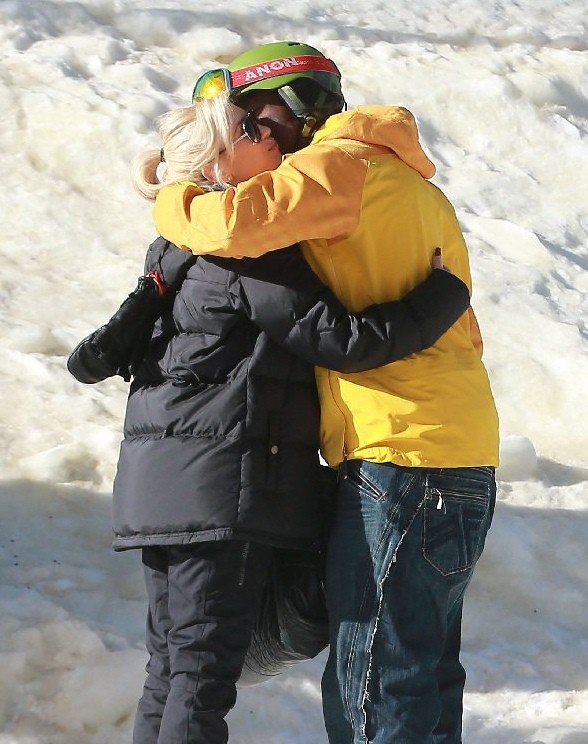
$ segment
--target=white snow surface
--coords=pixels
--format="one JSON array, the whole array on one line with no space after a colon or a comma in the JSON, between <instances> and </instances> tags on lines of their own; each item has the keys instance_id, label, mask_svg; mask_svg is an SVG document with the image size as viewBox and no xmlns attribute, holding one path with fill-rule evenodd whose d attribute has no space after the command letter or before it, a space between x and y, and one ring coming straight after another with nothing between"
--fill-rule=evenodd
<instances>
[{"instance_id":1,"label":"white snow surface","mask_svg":"<svg viewBox=\"0 0 588 744\"><path fill-rule=\"evenodd\" d=\"M0 368L0 744L121 744L129 742L134 708L144 680L144 591L138 551L114 554L110 547L111 485L117 458L127 387L120 379L83 387L66 372L65 361L76 342L107 319L134 286L153 232L149 206L130 187L129 164L138 150L156 143L151 120L163 111L188 102L196 76L258 43L284 39L304 40L320 48L341 66L348 103L404 104L417 116L424 146L439 168L434 180L454 203L469 245L475 286L473 301L485 337L485 357L501 418L501 461L496 518L465 605L463 656L468 672L463 740L468 744L587 744L588 740L588 487L588 329L586 323L588 280L588 16L584 0L454 0L450 3L436 0L291 0L285 5L254 0L201 3L172 0L0 0L0 149L2 156L0 323L2 330ZM233 741L242 744L327 744L319 703L323 655L280 677L242 692L229 717Z\"/></svg>"}]
</instances>

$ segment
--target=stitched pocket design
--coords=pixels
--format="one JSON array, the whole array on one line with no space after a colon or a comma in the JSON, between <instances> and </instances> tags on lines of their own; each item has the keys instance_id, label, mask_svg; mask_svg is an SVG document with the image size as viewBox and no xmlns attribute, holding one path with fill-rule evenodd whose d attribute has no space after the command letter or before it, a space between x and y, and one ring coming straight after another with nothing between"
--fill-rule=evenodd
<instances>
[{"instance_id":1,"label":"stitched pocket design","mask_svg":"<svg viewBox=\"0 0 588 744\"><path fill-rule=\"evenodd\" d=\"M428 477L425 494L424 517L423 552L424 558L444 576L469 570L474 566L482 551L489 520L489 510L491 498L491 488L488 482L464 476L438 474Z\"/></svg>"}]
</instances>

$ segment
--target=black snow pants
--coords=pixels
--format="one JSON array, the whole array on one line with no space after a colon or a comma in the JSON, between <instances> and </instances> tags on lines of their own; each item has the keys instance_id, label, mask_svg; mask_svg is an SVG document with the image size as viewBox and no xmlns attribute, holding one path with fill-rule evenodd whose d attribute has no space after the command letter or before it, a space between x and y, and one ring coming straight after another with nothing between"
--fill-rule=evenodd
<instances>
[{"instance_id":1,"label":"black snow pants","mask_svg":"<svg viewBox=\"0 0 588 744\"><path fill-rule=\"evenodd\" d=\"M250 641L259 602L266 581L273 548L253 542L235 541L217 541L180 546L159 546L142 548L142 555L149 604L148 609L146 643L150 657L146 669L148 675L138 707L133 734L133 744L227 744L228 732L225 717L236 701L236 685Z\"/></svg>"}]
</instances>

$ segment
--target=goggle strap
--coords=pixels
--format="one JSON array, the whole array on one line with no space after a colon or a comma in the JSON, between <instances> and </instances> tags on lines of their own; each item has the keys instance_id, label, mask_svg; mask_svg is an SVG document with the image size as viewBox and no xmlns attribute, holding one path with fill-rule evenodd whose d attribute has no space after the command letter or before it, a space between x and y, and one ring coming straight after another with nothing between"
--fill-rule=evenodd
<instances>
[{"instance_id":1,"label":"goggle strap","mask_svg":"<svg viewBox=\"0 0 588 744\"><path fill-rule=\"evenodd\" d=\"M251 84L278 76L300 72L316 72L329 73L341 77L338 68L330 59L313 55L302 55L275 59L261 64L253 65L230 72L227 68L220 68L206 72L197 80L193 90L192 99L193 103L200 98L209 99L222 92L232 92Z\"/></svg>"},{"instance_id":2,"label":"goggle strap","mask_svg":"<svg viewBox=\"0 0 588 744\"><path fill-rule=\"evenodd\" d=\"M282 75L309 71L330 73L340 76L339 70L331 60L326 58L312 55L302 55L275 59L264 63L253 65L230 72L231 89L243 87L250 84Z\"/></svg>"}]
</instances>

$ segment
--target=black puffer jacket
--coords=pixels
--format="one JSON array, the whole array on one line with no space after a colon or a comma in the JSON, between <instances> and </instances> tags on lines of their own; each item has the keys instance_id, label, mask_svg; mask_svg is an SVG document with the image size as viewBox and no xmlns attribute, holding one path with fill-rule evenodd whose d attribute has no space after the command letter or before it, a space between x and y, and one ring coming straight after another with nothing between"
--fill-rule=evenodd
<instances>
[{"instance_id":1,"label":"black puffer jacket","mask_svg":"<svg viewBox=\"0 0 588 744\"><path fill-rule=\"evenodd\" d=\"M255 260L197 258L184 252L185 260L194 262L170 307L158 322L146 360L139 369L131 387L114 490L114 549L234 538L251 539L281 547L310 548L316 545L321 529L321 469L318 458L320 415L312 365L355 372L384 364L431 345L467 308L469 300L466 286L447 272L436 271L402 301L373 306L360 314L349 314L311 270L296 245ZM149 248L146 270L155 269L163 252L179 250L160 238Z\"/></svg>"}]
</instances>

